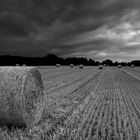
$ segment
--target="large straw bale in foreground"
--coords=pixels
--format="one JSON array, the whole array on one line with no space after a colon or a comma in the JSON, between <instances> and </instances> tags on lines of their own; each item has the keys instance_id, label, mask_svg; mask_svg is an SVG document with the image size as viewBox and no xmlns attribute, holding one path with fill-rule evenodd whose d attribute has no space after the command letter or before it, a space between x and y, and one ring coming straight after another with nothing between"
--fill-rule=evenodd
<instances>
[{"instance_id":1,"label":"large straw bale in foreground","mask_svg":"<svg viewBox=\"0 0 140 140\"><path fill-rule=\"evenodd\" d=\"M31 67L0 67L0 125L15 126L31 126L38 122L40 120L43 109L43 101L44 91L43 93L44 88L40 73L39 72L37 68Z\"/></svg>"}]
</instances>

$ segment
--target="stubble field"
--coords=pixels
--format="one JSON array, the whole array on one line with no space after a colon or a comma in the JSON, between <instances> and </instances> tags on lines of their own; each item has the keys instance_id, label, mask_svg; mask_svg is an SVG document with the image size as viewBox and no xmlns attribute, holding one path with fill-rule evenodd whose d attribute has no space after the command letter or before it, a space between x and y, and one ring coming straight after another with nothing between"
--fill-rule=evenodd
<instances>
[{"instance_id":1,"label":"stubble field","mask_svg":"<svg viewBox=\"0 0 140 140\"><path fill-rule=\"evenodd\" d=\"M84 67L82 70L77 67L71 68L67 66L65 67L46 66L48 67L38 67L42 76L45 88L45 100L44 109L41 120L36 126L24 130L19 128L9 129L3 126L0 130L0 139L16 140L20 139L25 140L87 140L140 140L140 68L138 67L130 68L132 67L124 67L120 68L114 67L104 67L103 70L99 70L98 67Z\"/></svg>"}]
</instances>

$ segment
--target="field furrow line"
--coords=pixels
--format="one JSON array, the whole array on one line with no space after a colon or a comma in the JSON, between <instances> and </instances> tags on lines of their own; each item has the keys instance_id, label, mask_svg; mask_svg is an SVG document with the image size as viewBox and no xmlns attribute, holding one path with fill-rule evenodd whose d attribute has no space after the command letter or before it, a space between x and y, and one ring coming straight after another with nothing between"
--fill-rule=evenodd
<instances>
[{"instance_id":1,"label":"field furrow line","mask_svg":"<svg viewBox=\"0 0 140 140\"><path fill-rule=\"evenodd\" d=\"M127 139L129 138L134 139L138 139L138 136L137 127L134 115L135 114L134 109L132 105L134 103L132 99L132 96L129 95L134 93L129 93L127 88L125 84L126 81L123 81L122 78L122 76L124 80L125 78L123 77L124 75L119 74L122 75L117 77L121 80L120 81L118 85L120 86L121 95L123 99L124 105L125 103L126 111L127 115L126 113L127 127L126 125L127 130L126 130L125 134L127 134Z\"/></svg>"},{"instance_id":2,"label":"field furrow line","mask_svg":"<svg viewBox=\"0 0 140 140\"><path fill-rule=\"evenodd\" d=\"M61 98L59 99L62 99L59 103L60 104L56 104L57 109L56 107L57 110L59 105L60 105L62 106L64 101L64 103L68 103L68 101L71 102L69 105L68 111L67 109L66 112L65 111L62 117L64 118L61 120L61 118L58 117L56 123L54 120L53 127L50 127L49 131L48 129L47 131L51 133L52 133L51 136L55 134L54 133L57 131L53 129L56 128L57 128L60 126L57 127L57 123L59 125L58 120L60 120L64 122L67 121L68 118L72 116L74 116L72 120L76 120L74 118L75 117L77 116L72 115L76 110L82 103L84 99L88 96L91 91L96 88L96 87L101 80L99 80L97 79L101 76L100 73L97 73L95 77L93 77L87 81L89 82L85 84L78 89L80 90L77 90L71 94L67 95L69 96L64 96L63 99ZM55 111L54 109L54 113L55 115ZM52 132L51 130L53 130L53 134ZM63 117L64 115L66 117ZM81 118L80 116L79 119ZM48 114L47 112L46 114ZM91 95L90 96L91 98Z\"/></svg>"}]
</instances>

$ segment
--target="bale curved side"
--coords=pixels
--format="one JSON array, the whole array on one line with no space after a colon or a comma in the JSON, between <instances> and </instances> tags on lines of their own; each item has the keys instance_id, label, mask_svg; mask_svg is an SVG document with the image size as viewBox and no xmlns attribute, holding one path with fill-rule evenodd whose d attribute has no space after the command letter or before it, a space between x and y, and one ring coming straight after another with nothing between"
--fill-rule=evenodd
<instances>
[{"instance_id":1,"label":"bale curved side","mask_svg":"<svg viewBox=\"0 0 140 140\"><path fill-rule=\"evenodd\" d=\"M39 72L37 68L31 67L0 67L0 125L17 126L31 126L38 122L40 120L43 109L44 95L44 91L43 93L44 88L40 73Z\"/></svg>"}]
</instances>

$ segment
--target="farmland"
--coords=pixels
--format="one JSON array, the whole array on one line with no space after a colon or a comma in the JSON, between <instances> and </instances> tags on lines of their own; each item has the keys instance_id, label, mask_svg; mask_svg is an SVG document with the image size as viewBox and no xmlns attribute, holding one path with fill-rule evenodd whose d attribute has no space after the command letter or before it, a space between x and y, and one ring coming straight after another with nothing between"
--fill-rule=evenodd
<instances>
[{"instance_id":1,"label":"farmland","mask_svg":"<svg viewBox=\"0 0 140 140\"><path fill-rule=\"evenodd\" d=\"M77 67L71 68L67 66L56 67L54 66L47 66L45 67L38 67L40 72L42 76L43 81L45 90L45 99L44 108L40 122L33 127L25 129L25 130L18 128L9 129L5 127L1 127L0 131L0 135L1 139L11 140L15 139L28 140L91 140L140 140L140 68L138 67L130 68L132 67L127 67L119 69L118 67L105 67L102 69L98 69L98 67L84 67L82 70Z\"/></svg>"}]
</instances>

